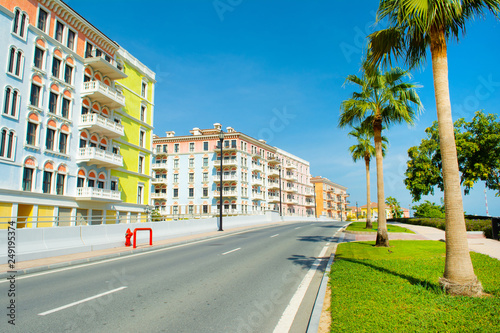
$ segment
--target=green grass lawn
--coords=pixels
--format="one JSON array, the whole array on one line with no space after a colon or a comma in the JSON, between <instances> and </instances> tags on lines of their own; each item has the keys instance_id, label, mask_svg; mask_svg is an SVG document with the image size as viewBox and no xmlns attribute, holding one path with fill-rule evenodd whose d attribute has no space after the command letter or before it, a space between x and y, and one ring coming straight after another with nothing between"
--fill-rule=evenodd
<instances>
[{"instance_id":1,"label":"green grass lawn","mask_svg":"<svg viewBox=\"0 0 500 333\"><path fill-rule=\"evenodd\" d=\"M378 224L378 222L372 222L372 229L365 229L366 223L367 222L353 222L345 229L348 231L358 231L373 232L377 232ZM414 232L408 229L398 226L387 224L388 232L393 232L410 233L414 233Z\"/></svg>"},{"instance_id":2,"label":"green grass lawn","mask_svg":"<svg viewBox=\"0 0 500 333\"><path fill-rule=\"evenodd\" d=\"M343 243L338 246L330 276L332 332L500 332L500 261L481 254L471 252L475 272L482 284L485 292L491 295L480 298L454 297L446 295L439 286L438 279L443 275L445 259L445 244L437 241L402 241L392 240L390 248L375 248L372 242L363 242Z\"/></svg>"}]
</instances>

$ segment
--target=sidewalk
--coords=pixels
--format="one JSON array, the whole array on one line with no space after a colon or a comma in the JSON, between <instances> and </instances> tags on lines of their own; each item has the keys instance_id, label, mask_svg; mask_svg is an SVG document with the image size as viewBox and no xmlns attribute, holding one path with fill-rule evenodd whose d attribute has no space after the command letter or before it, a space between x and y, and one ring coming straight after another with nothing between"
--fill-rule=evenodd
<instances>
[{"instance_id":1,"label":"sidewalk","mask_svg":"<svg viewBox=\"0 0 500 333\"><path fill-rule=\"evenodd\" d=\"M407 224L396 222L389 222L390 224L400 226L412 230L416 234L400 233L389 233L389 240L445 240L445 231L436 228L424 226ZM500 241L485 238L482 232L467 232L469 248L472 251L488 255L493 258L500 259ZM376 237L376 233L370 234L363 233L365 234L351 234L349 240L354 241L375 241Z\"/></svg>"}]
</instances>

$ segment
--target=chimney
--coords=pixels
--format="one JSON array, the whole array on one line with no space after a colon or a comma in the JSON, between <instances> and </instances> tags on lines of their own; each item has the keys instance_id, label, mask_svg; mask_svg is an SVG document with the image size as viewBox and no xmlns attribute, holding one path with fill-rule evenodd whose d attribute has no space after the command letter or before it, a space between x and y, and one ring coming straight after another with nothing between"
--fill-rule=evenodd
<instances>
[{"instance_id":1,"label":"chimney","mask_svg":"<svg viewBox=\"0 0 500 333\"><path fill-rule=\"evenodd\" d=\"M173 131L167 131L166 134L167 137L174 137L175 136L175 132Z\"/></svg>"}]
</instances>

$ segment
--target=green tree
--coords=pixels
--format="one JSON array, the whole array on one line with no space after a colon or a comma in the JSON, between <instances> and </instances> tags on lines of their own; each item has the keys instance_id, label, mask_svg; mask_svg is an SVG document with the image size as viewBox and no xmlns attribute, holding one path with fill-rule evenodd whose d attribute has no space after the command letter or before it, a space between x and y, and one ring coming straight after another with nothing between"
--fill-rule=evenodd
<instances>
[{"instance_id":1,"label":"green tree","mask_svg":"<svg viewBox=\"0 0 500 333\"><path fill-rule=\"evenodd\" d=\"M357 140L357 144L356 144L348 148L352 156L354 163L362 158L365 162L366 178L367 188L367 207L370 207L371 203L370 190L370 162L372 157L375 156L375 148L372 143L373 135L373 127L354 127L353 131L349 132L348 135L351 136ZM367 209L368 214L366 218L366 229L372 229L371 210ZM386 137L382 135L382 143L383 155L385 155L386 143L388 142Z\"/></svg>"},{"instance_id":2,"label":"green tree","mask_svg":"<svg viewBox=\"0 0 500 333\"><path fill-rule=\"evenodd\" d=\"M465 24L476 16L481 16L488 11L498 17L500 6L500 0L381 0L378 8L377 21L388 19L389 27L370 35L370 63L377 64L381 61L389 64L393 58L403 58L410 68L419 65L425 60L427 47L431 53L438 123L443 169L443 180L445 191L446 225L446 261L444 275L440 282L449 294L470 295L481 295L482 287L474 273L467 242L456 147L452 120L448 78L447 51L447 42L450 38L459 39L460 33L465 33Z\"/></svg>"},{"instance_id":3,"label":"green tree","mask_svg":"<svg viewBox=\"0 0 500 333\"><path fill-rule=\"evenodd\" d=\"M435 218L444 218L445 216L445 212L444 205L438 205L434 203L427 200L424 201L424 202L418 205L413 206L412 208L414 211L414 217Z\"/></svg>"},{"instance_id":4,"label":"green tree","mask_svg":"<svg viewBox=\"0 0 500 333\"><path fill-rule=\"evenodd\" d=\"M403 216L403 210L402 210L399 202L393 197L387 197L386 200L386 205L390 207L391 215L392 213L393 218L398 218Z\"/></svg>"},{"instance_id":5,"label":"green tree","mask_svg":"<svg viewBox=\"0 0 500 333\"><path fill-rule=\"evenodd\" d=\"M376 161L377 179L378 223L376 246L389 246L385 212L385 203L383 173L383 162L382 131L383 127L388 128L391 124L405 122L412 125L421 106L420 100L415 90L416 85L405 80L409 76L408 72L399 68L392 68L382 73L378 67L372 67L365 60L362 65L362 76L350 75L346 78L346 83L351 83L359 86L361 92L354 92L351 98L341 103L341 113L339 121L339 127L361 125L373 128Z\"/></svg>"},{"instance_id":6,"label":"green tree","mask_svg":"<svg viewBox=\"0 0 500 333\"><path fill-rule=\"evenodd\" d=\"M495 114L485 115L482 111L478 111L469 123L462 118L456 121L454 125L458 163L461 176L460 180L464 190L464 194L467 194L477 181L485 181L488 188L497 191L496 196L500 195L500 182L499 178L500 170L500 122ZM436 186L443 192L442 164L439 143L438 123L434 122L432 126L426 129L427 138L423 139L420 145L412 147L408 150L409 159L404 181L412 196L414 201L420 201L422 195L432 195Z\"/></svg>"}]
</instances>

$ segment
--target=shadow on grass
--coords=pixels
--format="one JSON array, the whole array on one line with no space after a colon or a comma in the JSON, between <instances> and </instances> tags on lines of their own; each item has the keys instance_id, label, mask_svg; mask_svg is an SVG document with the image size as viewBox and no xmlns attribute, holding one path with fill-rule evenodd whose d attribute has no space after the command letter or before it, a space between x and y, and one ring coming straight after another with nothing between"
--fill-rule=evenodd
<instances>
[{"instance_id":1,"label":"shadow on grass","mask_svg":"<svg viewBox=\"0 0 500 333\"><path fill-rule=\"evenodd\" d=\"M407 280L410 284L419 286L424 288L436 294L442 294L443 292L442 288L438 284L430 282L429 281L416 278L413 276L396 272L383 267L380 267L362 260L358 260L349 258L344 258L340 257L339 259L366 266L376 270L380 272L393 275Z\"/></svg>"}]
</instances>

